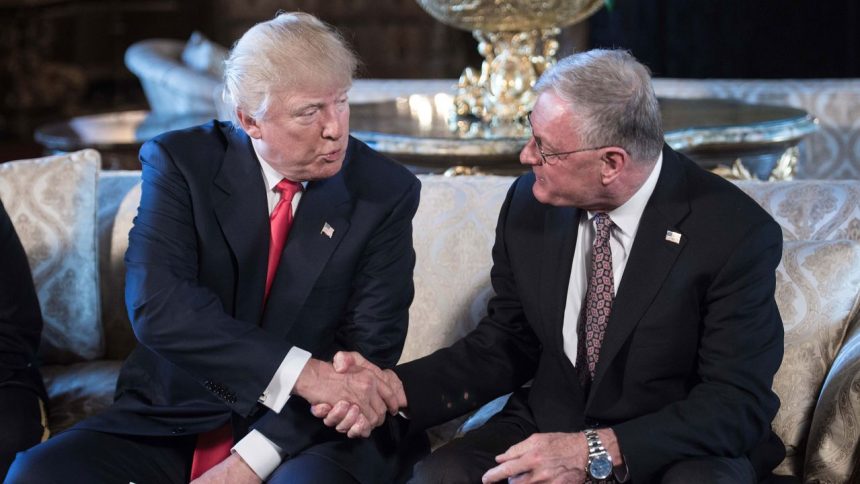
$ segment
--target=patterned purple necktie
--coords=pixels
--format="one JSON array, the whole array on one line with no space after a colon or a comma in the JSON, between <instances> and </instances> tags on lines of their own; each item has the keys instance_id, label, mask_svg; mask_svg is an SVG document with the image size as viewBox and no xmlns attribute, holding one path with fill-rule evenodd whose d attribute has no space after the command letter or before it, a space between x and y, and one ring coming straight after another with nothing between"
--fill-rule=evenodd
<instances>
[{"instance_id":1,"label":"patterned purple necktie","mask_svg":"<svg viewBox=\"0 0 860 484\"><path fill-rule=\"evenodd\" d=\"M591 272L582 308L578 332L578 348L576 362L579 378L584 387L588 386L593 378L607 324L609 319L614 297L614 286L612 256L609 241L611 229L614 224L606 213L599 213L594 216L595 234L592 251Z\"/></svg>"}]
</instances>

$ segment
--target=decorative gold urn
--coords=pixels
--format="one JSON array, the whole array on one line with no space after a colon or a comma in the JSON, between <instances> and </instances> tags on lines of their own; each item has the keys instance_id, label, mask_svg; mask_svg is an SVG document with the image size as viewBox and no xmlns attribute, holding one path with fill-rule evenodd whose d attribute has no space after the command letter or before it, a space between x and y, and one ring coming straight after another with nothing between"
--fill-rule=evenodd
<instances>
[{"instance_id":1,"label":"decorative gold urn","mask_svg":"<svg viewBox=\"0 0 860 484\"><path fill-rule=\"evenodd\" d=\"M501 127L521 124L535 102L533 86L542 73L556 62L558 43L556 38L561 28L577 22L591 15L604 4L604 0L416 0L420 6L438 20L450 26L471 31L478 42L478 50L484 58L480 73L468 66L460 77L455 101L456 113L460 116L473 116L488 124Z\"/></svg>"}]
</instances>

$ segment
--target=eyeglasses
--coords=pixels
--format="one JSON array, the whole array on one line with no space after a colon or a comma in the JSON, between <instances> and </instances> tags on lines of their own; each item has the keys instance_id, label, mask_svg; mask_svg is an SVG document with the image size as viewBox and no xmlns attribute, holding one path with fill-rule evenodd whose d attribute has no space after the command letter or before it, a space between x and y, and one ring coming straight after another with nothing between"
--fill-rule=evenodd
<instances>
[{"instance_id":1,"label":"eyeglasses","mask_svg":"<svg viewBox=\"0 0 860 484\"><path fill-rule=\"evenodd\" d=\"M610 147L614 145L607 145L596 147L585 148L563 152L546 153L543 149L540 140L535 136L532 130L532 137L539 153L541 157L542 163L551 166L555 165L557 161L550 163L549 158L564 156L581 152L594 151ZM527 118L530 129L532 125L530 117L532 112L528 112Z\"/></svg>"}]
</instances>

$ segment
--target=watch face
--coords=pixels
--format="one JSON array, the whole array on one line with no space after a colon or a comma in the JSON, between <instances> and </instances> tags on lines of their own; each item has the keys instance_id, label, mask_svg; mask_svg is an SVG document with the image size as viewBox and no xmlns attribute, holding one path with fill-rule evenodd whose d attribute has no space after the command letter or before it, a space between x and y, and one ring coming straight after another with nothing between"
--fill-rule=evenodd
<instances>
[{"instance_id":1,"label":"watch face","mask_svg":"<svg viewBox=\"0 0 860 484\"><path fill-rule=\"evenodd\" d=\"M611 461L607 455L598 455L592 459L589 465L589 473L592 478L599 479L606 479L612 472L613 467Z\"/></svg>"}]
</instances>

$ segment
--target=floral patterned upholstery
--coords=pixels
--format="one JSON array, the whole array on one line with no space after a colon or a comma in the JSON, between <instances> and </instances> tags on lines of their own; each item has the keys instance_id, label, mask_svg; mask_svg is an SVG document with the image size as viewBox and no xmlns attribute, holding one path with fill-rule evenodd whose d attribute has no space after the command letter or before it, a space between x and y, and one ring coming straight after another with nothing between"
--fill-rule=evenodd
<instances>
[{"instance_id":1,"label":"floral patterned upholstery","mask_svg":"<svg viewBox=\"0 0 860 484\"><path fill-rule=\"evenodd\" d=\"M103 333L99 320L99 285L96 260L95 207L96 184L100 165L100 156L95 150L84 150L76 153L0 164L0 194L27 254L42 312L44 324L39 356L45 363L67 363L98 358L104 354Z\"/></svg>"}]
</instances>

